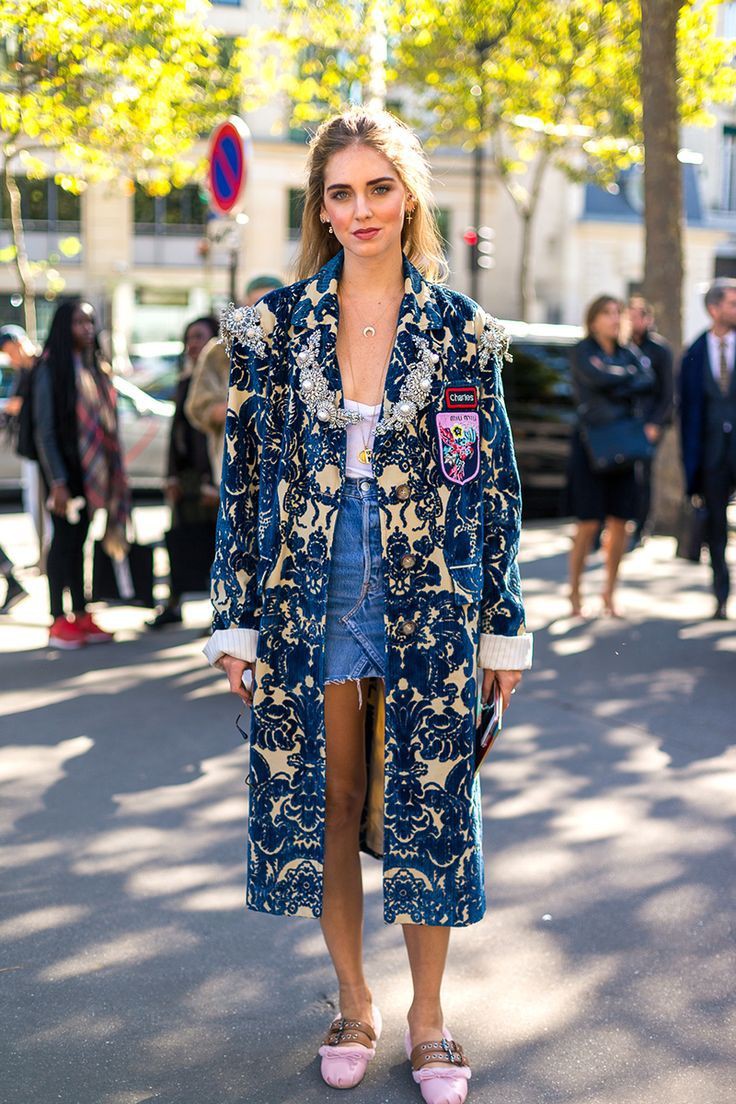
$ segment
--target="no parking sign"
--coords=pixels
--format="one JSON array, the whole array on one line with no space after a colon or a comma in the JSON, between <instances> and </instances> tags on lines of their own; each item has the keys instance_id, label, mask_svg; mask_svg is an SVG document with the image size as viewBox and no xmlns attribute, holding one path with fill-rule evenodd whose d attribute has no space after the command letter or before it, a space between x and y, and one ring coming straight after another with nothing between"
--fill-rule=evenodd
<instances>
[{"instance_id":1,"label":"no parking sign","mask_svg":"<svg viewBox=\"0 0 736 1104\"><path fill-rule=\"evenodd\" d=\"M232 116L215 128L210 138L207 175L207 186L212 210L221 215L236 215L242 208L249 165L252 159L252 144L250 131L245 122L236 116Z\"/></svg>"}]
</instances>

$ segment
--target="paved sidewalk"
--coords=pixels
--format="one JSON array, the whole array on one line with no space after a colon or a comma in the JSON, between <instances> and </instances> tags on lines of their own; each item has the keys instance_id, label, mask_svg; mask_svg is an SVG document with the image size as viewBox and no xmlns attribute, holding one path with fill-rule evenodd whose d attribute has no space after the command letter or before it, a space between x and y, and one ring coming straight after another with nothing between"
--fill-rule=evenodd
<instances>
[{"instance_id":1,"label":"paved sidewalk","mask_svg":"<svg viewBox=\"0 0 736 1104\"><path fill-rule=\"evenodd\" d=\"M734 884L736 622L705 621L712 607L708 569L673 560L671 540L655 539L625 559L621 597L627 620L567 621L564 595L568 525L534 523L526 531L522 558L530 626L536 630L536 658L483 778L489 912L483 924L453 934L445 1012L475 1064L469 1100L484 1104L732 1104L736 1044ZM46 651L45 581L25 575L32 597L0 622L0 1101L10 1104L327 1104L338 1097L320 1082L315 1050L334 1009L335 995L316 923L255 915L242 909L246 757L222 677L204 666L200 652L208 614L205 600L186 604L184 626L155 636L142 630L147 611L117 608L99 613L121 642L75 654ZM358 1104L417 1104L401 1045L409 979L399 931L381 923L379 864L366 859L367 965L386 1028L365 1083L349 1096ZM19 515L0 514L3 546L22 564L33 559L30 529ZM144 540L162 531L163 511L149 506L137 512ZM601 589L601 568L596 565L586 581L592 595Z\"/></svg>"}]
</instances>

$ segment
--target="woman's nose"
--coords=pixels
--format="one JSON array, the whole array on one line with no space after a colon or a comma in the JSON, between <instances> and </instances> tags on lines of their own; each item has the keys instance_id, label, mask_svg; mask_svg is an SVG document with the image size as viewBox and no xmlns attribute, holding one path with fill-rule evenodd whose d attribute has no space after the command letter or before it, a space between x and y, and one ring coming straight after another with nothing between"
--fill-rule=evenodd
<instances>
[{"instance_id":1,"label":"woman's nose","mask_svg":"<svg viewBox=\"0 0 736 1104\"><path fill-rule=\"evenodd\" d=\"M356 217L361 218L371 217L371 209L368 196L364 196L358 195L356 199Z\"/></svg>"}]
</instances>

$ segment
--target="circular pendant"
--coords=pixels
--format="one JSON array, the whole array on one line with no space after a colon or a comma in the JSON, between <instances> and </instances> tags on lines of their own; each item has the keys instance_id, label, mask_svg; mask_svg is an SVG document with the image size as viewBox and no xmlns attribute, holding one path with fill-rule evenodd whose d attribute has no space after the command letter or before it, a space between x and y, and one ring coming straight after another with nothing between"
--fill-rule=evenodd
<instances>
[{"instance_id":1,"label":"circular pendant","mask_svg":"<svg viewBox=\"0 0 736 1104\"><path fill-rule=\"evenodd\" d=\"M372 451L366 448L365 448L359 453L358 458L360 463L367 465L371 463L372 459Z\"/></svg>"},{"instance_id":2,"label":"circular pendant","mask_svg":"<svg viewBox=\"0 0 736 1104\"><path fill-rule=\"evenodd\" d=\"M369 325L364 327L363 331L363 335L367 337L374 337L376 333L375 326Z\"/></svg>"}]
</instances>

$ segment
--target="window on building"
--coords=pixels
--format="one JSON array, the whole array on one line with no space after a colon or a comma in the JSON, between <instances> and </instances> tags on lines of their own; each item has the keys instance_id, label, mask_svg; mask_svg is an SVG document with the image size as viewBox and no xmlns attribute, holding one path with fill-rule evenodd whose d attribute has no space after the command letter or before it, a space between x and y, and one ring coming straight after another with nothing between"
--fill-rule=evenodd
<instances>
[{"instance_id":1,"label":"window on building","mask_svg":"<svg viewBox=\"0 0 736 1104\"><path fill-rule=\"evenodd\" d=\"M736 126L725 126L723 130L722 163L722 183L721 206L724 211L736 211Z\"/></svg>"},{"instance_id":2,"label":"window on building","mask_svg":"<svg viewBox=\"0 0 736 1104\"><path fill-rule=\"evenodd\" d=\"M714 273L714 278L732 278L736 277L736 256L718 256L715 258Z\"/></svg>"},{"instance_id":3,"label":"window on building","mask_svg":"<svg viewBox=\"0 0 736 1104\"><path fill-rule=\"evenodd\" d=\"M79 229L81 221L81 198L65 191L52 180L31 180L20 176L16 178L21 197L21 212L26 230L34 230L71 232ZM0 225L7 227L10 223L10 202L7 192L4 175L0 175Z\"/></svg>"},{"instance_id":4,"label":"window on building","mask_svg":"<svg viewBox=\"0 0 736 1104\"><path fill-rule=\"evenodd\" d=\"M289 189L288 196L288 237L290 241L297 241L301 236L301 226L304 207L304 193L302 189Z\"/></svg>"},{"instance_id":5,"label":"window on building","mask_svg":"<svg viewBox=\"0 0 736 1104\"><path fill-rule=\"evenodd\" d=\"M202 236L207 218L208 208L207 200L197 185L187 185L181 188L173 189L165 196L150 196L142 186L137 184L134 195L134 234L139 235L163 235Z\"/></svg>"},{"instance_id":6,"label":"window on building","mask_svg":"<svg viewBox=\"0 0 736 1104\"><path fill-rule=\"evenodd\" d=\"M730 2L721 4L722 26L722 37L728 39L736 39L736 3Z\"/></svg>"}]
</instances>

